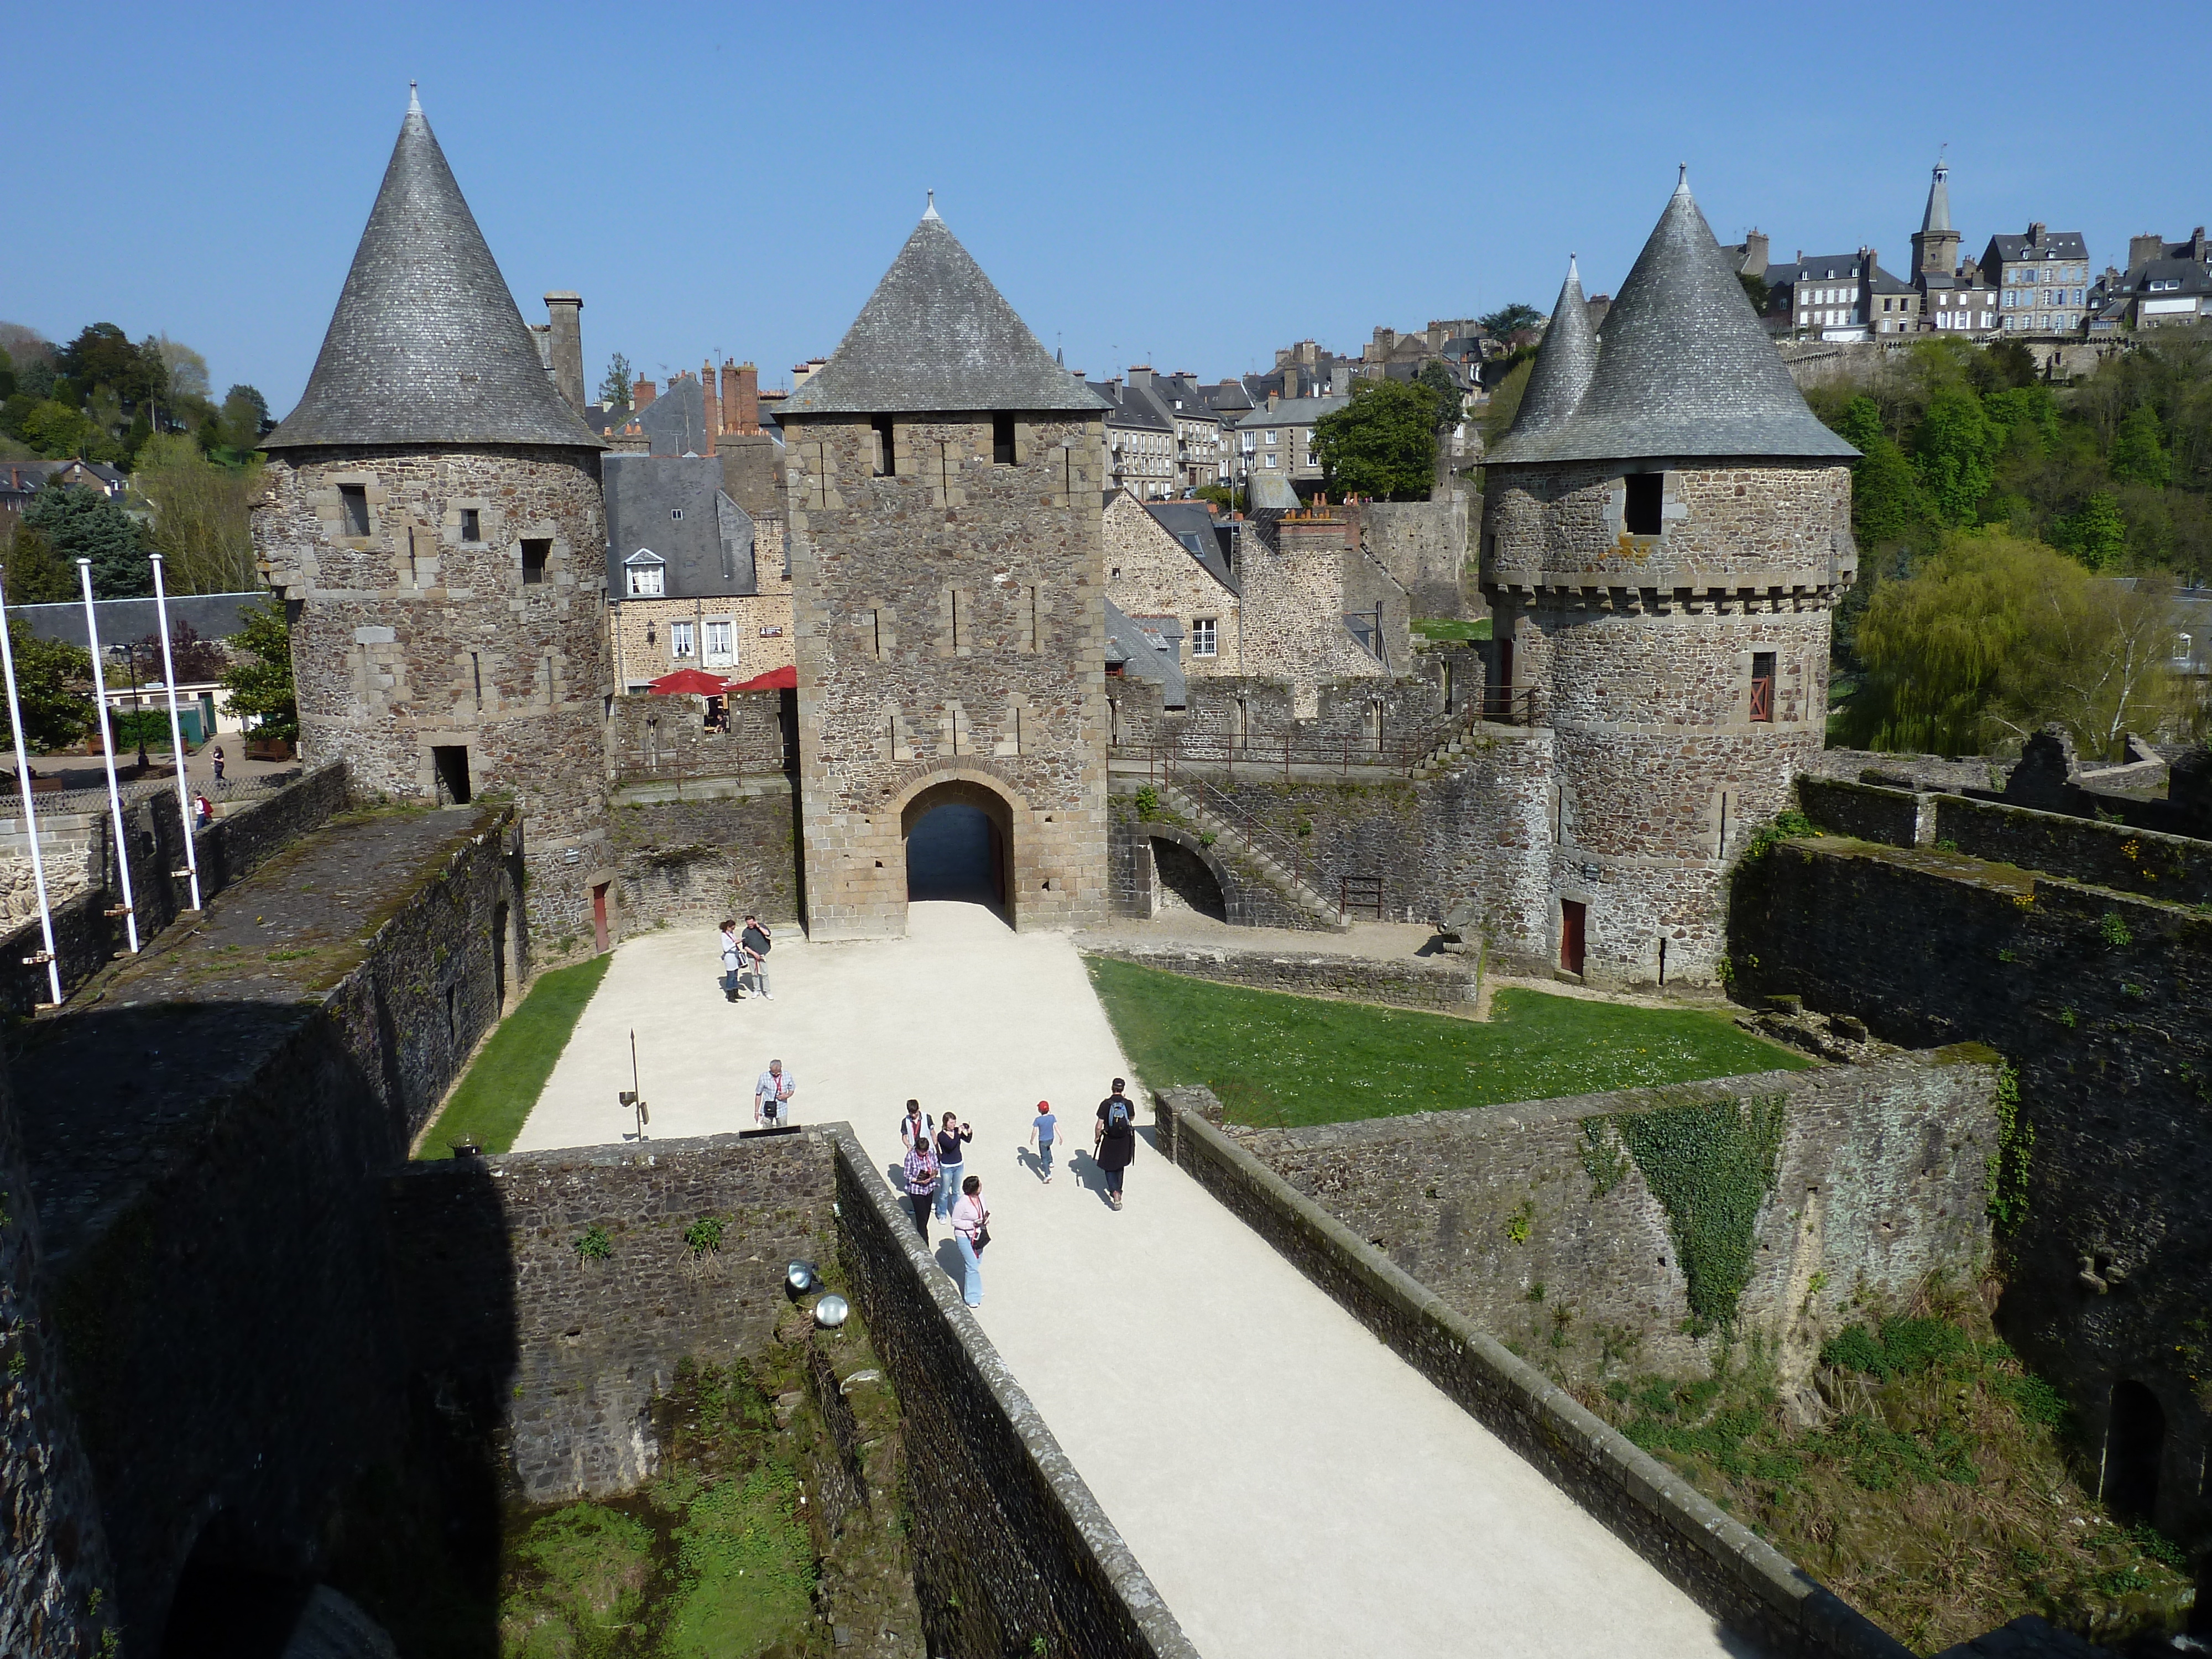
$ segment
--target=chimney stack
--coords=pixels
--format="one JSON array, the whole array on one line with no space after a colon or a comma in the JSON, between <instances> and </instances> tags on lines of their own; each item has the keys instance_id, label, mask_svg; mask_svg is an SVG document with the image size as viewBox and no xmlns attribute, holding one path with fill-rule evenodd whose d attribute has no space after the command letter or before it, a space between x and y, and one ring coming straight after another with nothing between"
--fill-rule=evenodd
<instances>
[{"instance_id":1,"label":"chimney stack","mask_svg":"<svg viewBox=\"0 0 2212 1659\"><path fill-rule=\"evenodd\" d=\"M715 439L721 429L720 403L716 392L716 381L710 360L702 359L700 378L702 397L702 456L712 457L716 453Z\"/></svg>"},{"instance_id":2,"label":"chimney stack","mask_svg":"<svg viewBox=\"0 0 2212 1659\"><path fill-rule=\"evenodd\" d=\"M1741 268L1743 272L1756 276L1763 276L1770 263L1768 234L1753 228L1747 234L1744 258Z\"/></svg>"},{"instance_id":3,"label":"chimney stack","mask_svg":"<svg viewBox=\"0 0 2212 1659\"><path fill-rule=\"evenodd\" d=\"M2040 222L2032 222L2028 228L2028 239L2031 245L2039 248L2045 240L2046 223Z\"/></svg>"},{"instance_id":4,"label":"chimney stack","mask_svg":"<svg viewBox=\"0 0 2212 1659\"><path fill-rule=\"evenodd\" d=\"M632 388L632 409L634 413L641 411L653 401L657 394L654 382L641 374Z\"/></svg>"},{"instance_id":5,"label":"chimney stack","mask_svg":"<svg viewBox=\"0 0 2212 1659\"><path fill-rule=\"evenodd\" d=\"M554 291L544 295L550 320L550 367L556 388L580 416L583 412L586 398L580 315L583 302L580 295L568 291Z\"/></svg>"},{"instance_id":6,"label":"chimney stack","mask_svg":"<svg viewBox=\"0 0 2212 1659\"><path fill-rule=\"evenodd\" d=\"M2155 234L2133 235L2129 240L2128 266L2131 270L2163 256L2164 244L2160 236Z\"/></svg>"}]
</instances>

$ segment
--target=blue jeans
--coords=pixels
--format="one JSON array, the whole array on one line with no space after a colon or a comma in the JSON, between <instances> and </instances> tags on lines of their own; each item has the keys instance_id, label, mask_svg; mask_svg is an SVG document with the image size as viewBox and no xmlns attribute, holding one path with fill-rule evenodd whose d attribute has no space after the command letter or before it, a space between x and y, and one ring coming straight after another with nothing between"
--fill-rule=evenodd
<instances>
[{"instance_id":1,"label":"blue jeans","mask_svg":"<svg viewBox=\"0 0 2212 1659\"><path fill-rule=\"evenodd\" d=\"M937 1193L937 1214L940 1219L948 1218L952 1206L961 1196L960 1188L964 1165L961 1164L941 1164L941 1178Z\"/></svg>"},{"instance_id":2,"label":"blue jeans","mask_svg":"<svg viewBox=\"0 0 2212 1659\"><path fill-rule=\"evenodd\" d=\"M1050 1139L1045 1139L1039 1143L1039 1158L1042 1175L1048 1179L1052 1172L1054 1142Z\"/></svg>"},{"instance_id":3,"label":"blue jeans","mask_svg":"<svg viewBox=\"0 0 2212 1659\"><path fill-rule=\"evenodd\" d=\"M966 1234L956 1231L954 1237L965 1268L963 1291L963 1299L969 1307L981 1306L981 1287L979 1260L972 1242Z\"/></svg>"}]
</instances>

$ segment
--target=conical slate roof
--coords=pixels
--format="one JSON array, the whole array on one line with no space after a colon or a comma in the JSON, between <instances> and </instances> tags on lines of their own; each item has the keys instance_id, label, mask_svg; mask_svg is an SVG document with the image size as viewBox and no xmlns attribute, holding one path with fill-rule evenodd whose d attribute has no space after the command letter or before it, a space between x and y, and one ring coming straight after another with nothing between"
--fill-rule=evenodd
<instances>
[{"instance_id":1,"label":"conical slate roof","mask_svg":"<svg viewBox=\"0 0 2212 1659\"><path fill-rule=\"evenodd\" d=\"M1526 431L1519 420L1486 459L1492 464L1680 457L1852 459L1858 452L1820 423L1807 406L1690 193L1685 176L1613 303L1600 339L1595 371L1572 416L1557 425Z\"/></svg>"},{"instance_id":2,"label":"conical slate roof","mask_svg":"<svg viewBox=\"0 0 2212 1659\"><path fill-rule=\"evenodd\" d=\"M1510 434L1523 439L1566 424L1587 392L1598 363L1599 348L1574 260L1571 255L1570 267L1523 392Z\"/></svg>"},{"instance_id":3,"label":"conical slate roof","mask_svg":"<svg viewBox=\"0 0 2212 1659\"><path fill-rule=\"evenodd\" d=\"M1939 160L1934 169L1921 234L1948 233L1952 231L1948 195L1948 165Z\"/></svg>"},{"instance_id":4,"label":"conical slate roof","mask_svg":"<svg viewBox=\"0 0 2212 1659\"><path fill-rule=\"evenodd\" d=\"M1094 412L1106 406L1098 395L1054 362L931 206L828 362L780 405L779 416L979 410Z\"/></svg>"},{"instance_id":5,"label":"conical slate roof","mask_svg":"<svg viewBox=\"0 0 2212 1659\"><path fill-rule=\"evenodd\" d=\"M331 445L437 443L605 447L557 391L421 109L412 100L307 390L293 412L263 443L270 450Z\"/></svg>"}]
</instances>

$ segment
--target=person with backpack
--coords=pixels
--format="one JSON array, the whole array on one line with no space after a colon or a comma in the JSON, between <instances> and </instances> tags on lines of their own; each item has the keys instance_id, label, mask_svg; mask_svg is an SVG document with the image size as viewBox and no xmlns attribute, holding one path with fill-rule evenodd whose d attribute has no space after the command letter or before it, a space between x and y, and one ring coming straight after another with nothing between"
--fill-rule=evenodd
<instances>
[{"instance_id":1,"label":"person with backpack","mask_svg":"<svg viewBox=\"0 0 2212 1659\"><path fill-rule=\"evenodd\" d=\"M954 1114L948 1112L941 1115L935 1139L938 1160L945 1176L940 1189L940 1214L949 1214L963 1182L964 1155L963 1143L973 1141L973 1130L961 1124Z\"/></svg>"},{"instance_id":2,"label":"person with backpack","mask_svg":"<svg viewBox=\"0 0 2212 1659\"><path fill-rule=\"evenodd\" d=\"M726 1000L732 1002L742 1000L744 994L741 985L742 949L738 932L738 925L734 919L726 919L720 924L720 960L723 970L720 981Z\"/></svg>"},{"instance_id":3,"label":"person with backpack","mask_svg":"<svg viewBox=\"0 0 2212 1659\"><path fill-rule=\"evenodd\" d=\"M765 969L765 959L772 947L772 939L769 930L756 915L748 914L740 941L741 949L749 960L755 988L758 994L768 1000L775 1000L769 988Z\"/></svg>"},{"instance_id":4,"label":"person with backpack","mask_svg":"<svg viewBox=\"0 0 2212 1659\"><path fill-rule=\"evenodd\" d=\"M957 1248L964 1265L963 1301L971 1309L981 1305L980 1252L989 1242L988 1221L989 1213L982 1200L980 1176L966 1176L961 1184L962 1197L953 1205L951 1217Z\"/></svg>"},{"instance_id":5,"label":"person with backpack","mask_svg":"<svg viewBox=\"0 0 2212 1659\"><path fill-rule=\"evenodd\" d=\"M906 1103L906 1111L901 1123L901 1135L902 1145L910 1152L920 1140L933 1140L935 1127L934 1120L924 1113L918 1100L910 1098Z\"/></svg>"},{"instance_id":6,"label":"person with backpack","mask_svg":"<svg viewBox=\"0 0 2212 1659\"><path fill-rule=\"evenodd\" d=\"M1099 1105L1094 1135L1094 1159L1106 1175L1106 1188L1109 1204L1118 1211L1122 1207L1124 1170L1133 1160L1135 1143L1134 1107L1125 1094L1126 1080L1116 1077L1110 1095Z\"/></svg>"},{"instance_id":7,"label":"person with backpack","mask_svg":"<svg viewBox=\"0 0 2212 1659\"><path fill-rule=\"evenodd\" d=\"M931 1136L925 1133L912 1139L902 1164L905 1188L918 1232L926 1245L927 1242L929 1221L942 1175Z\"/></svg>"},{"instance_id":8,"label":"person with backpack","mask_svg":"<svg viewBox=\"0 0 2212 1659\"><path fill-rule=\"evenodd\" d=\"M1054 1148L1058 1129L1057 1119L1047 1100L1037 1103L1036 1114L1032 1124L1031 1140L1037 1150L1042 1184L1049 1184L1051 1181Z\"/></svg>"}]
</instances>

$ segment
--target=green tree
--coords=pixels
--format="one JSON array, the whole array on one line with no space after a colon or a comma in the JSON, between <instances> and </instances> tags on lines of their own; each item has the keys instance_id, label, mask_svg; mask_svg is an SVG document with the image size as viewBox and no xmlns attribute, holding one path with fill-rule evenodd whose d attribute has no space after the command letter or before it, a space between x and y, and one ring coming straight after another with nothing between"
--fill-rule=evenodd
<instances>
[{"instance_id":1,"label":"green tree","mask_svg":"<svg viewBox=\"0 0 2212 1659\"><path fill-rule=\"evenodd\" d=\"M91 660L87 650L65 641L41 640L32 635L27 623L11 619L8 625L22 720L20 736L30 753L44 753L74 744L93 728ZM19 736L11 722L11 742Z\"/></svg>"},{"instance_id":2,"label":"green tree","mask_svg":"<svg viewBox=\"0 0 2212 1659\"><path fill-rule=\"evenodd\" d=\"M265 400L254 386L235 384L229 388L222 406L201 426L200 447L212 459L233 467L244 466L257 450L260 440L272 428Z\"/></svg>"},{"instance_id":3,"label":"green tree","mask_svg":"<svg viewBox=\"0 0 2212 1659\"><path fill-rule=\"evenodd\" d=\"M120 328L110 322L90 325L58 353L57 366L62 376L76 388L80 399L97 386L106 385L121 399L135 405L167 393L167 372L156 343L134 344Z\"/></svg>"},{"instance_id":4,"label":"green tree","mask_svg":"<svg viewBox=\"0 0 2212 1659\"><path fill-rule=\"evenodd\" d=\"M259 585L248 519L250 504L261 489L262 463L251 454L242 468L226 467L207 460L190 435L162 434L151 436L142 448L131 484L154 514L148 539L165 560L165 579L170 591L181 593L235 592L256 590Z\"/></svg>"},{"instance_id":5,"label":"green tree","mask_svg":"<svg viewBox=\"0 0 2212 1659\"><path fill-rule=\"evenodd\" d=\"M1533 306L1522 302L1514 302L1477 319L1478 324L1493 337L1502 341L1523 330L1535 328L1545 322L1545 314Z\"/></svg>"},{"instance_id":6,"label":"green tree","mask_svg":"<svg viewBox=\"0 0 2212 1659\"><path fill-rule=\"evenodd\" d=\"M610 410L628 411L631 406L634 369L623 354L613 353L599 392L600 404Z\"/></svg>"},{"instance_id":7,"label":"green tree","mask_svg":"<svg viewBox=\"0 0 2212 1659\"><path fill-rule=\"evenodd\" d=\"M71 566L81 558L90 560L94 597L103 599L140 597L151 593L151 574L140 527L124 508L97 489L50 481L33 499L23 513L24 524L44 533L58 559Z\"/></svg>"},{"instance_id":8,"label":"green tree","mask_svg":"<svg viewBox=\"0 0 2212 1659\"><path fill-rule=\"evenodd\" d=\"M228 641L232 652L232 665L222 678L233 711L254 720L256 735L289 741L297 738L299 728L288 623L282 603L271 598L245 609L243 628Z\"/></svg>"},{"instance_id":9,"label":"green tree","mask_svg":"<svg viewBox=\"0 0 2212 1659\"><path fill-rule=\"evenodd\" d=\"M2120 421L2106 460L2112 477L2118 481L2162 488L2171 484L2172 475L2172 460L2165 447L2161 426L2154 411L2145 405L2134 410Z\"/></svg>"},{"instance_id":10,"label":"green tree","mask_svg":"<svg viewBox=\"0 0 2212 1659\"><path fill-rule=\"evenodd\" d=\"M1738 279L1754 313L1764 316L1771 301L1771 290L1763 276L1739 270Z\"/></svg>"},{"instance_id":11,"label":"green tree","mask_svg":"<svg viewBox=\"0 0 2212 1659\"><path fill-rule=\"evenodd\" d=\"M1978 505L1994 481L1994 459L2003 434L1989 421L1979 397L1964 386L1948 386L1935 392L1912 440L1913 459L1933 507L1945 523L1958 527L1975 523Z\"/></svg>"},{"instance_id":12,"label":"green tree","mask_svg":"<svg viewBox=\"0 0 2212 1659\"><path fill-rule=\"evenodd\" d=\"M1333 493L1386 500L1427 499L1435 483L1437 414L1436 400L1429 387L1418 382L1364 380L1355 382L1349 404L1316 422L1313 441Z\"/></svg>"},{"instance_id":13,"label":"green tree","mask_svg":"<svg viewBox=\"0 0 2212 1659\"><path fill-rule=\"evenodd\" d=\"M58 399L32 401L15 420L15 434L49 459L65 459L83 453L96 433L92 422L79 410Z\"/></svg>"},{"instance_id":14,"label":"green tree","mask_svg":"<svg viewBox=\"0 0 2212 1659\"><path fill-rule=\"evenodd\" d=\"M76 572L57 555L44 532L27 525L17 526L5 553L5 598L12 605L67 603L82 598Z\"/></svg>"},{"instance_id":15,"label":"green tree","mask_svg":"<svg viewBox=\"0 0 2212 1659\"><path fill-rule=\"evenodd\" d=\"M2075 514L2053 520L2051 527L2051 540L2092 571L2104 571L2118 562L2125 550L2128 528L2112 495L2101 492L2091 495Z\"/></svg>"},{"instance_id":16,"label":"green tree","mask_svg":"<svg viewBox=\"0 0 2212 1659\"><path fill-rule=\"evenodd\" d=\"M1422 364L1416 379L1418 383L1429 390L1436 401L1439 428L1455 424L1462 414L1464 397L1459 380L1450 368L1440 359L1431 359Z\"/></svg>"}]
</instances>

